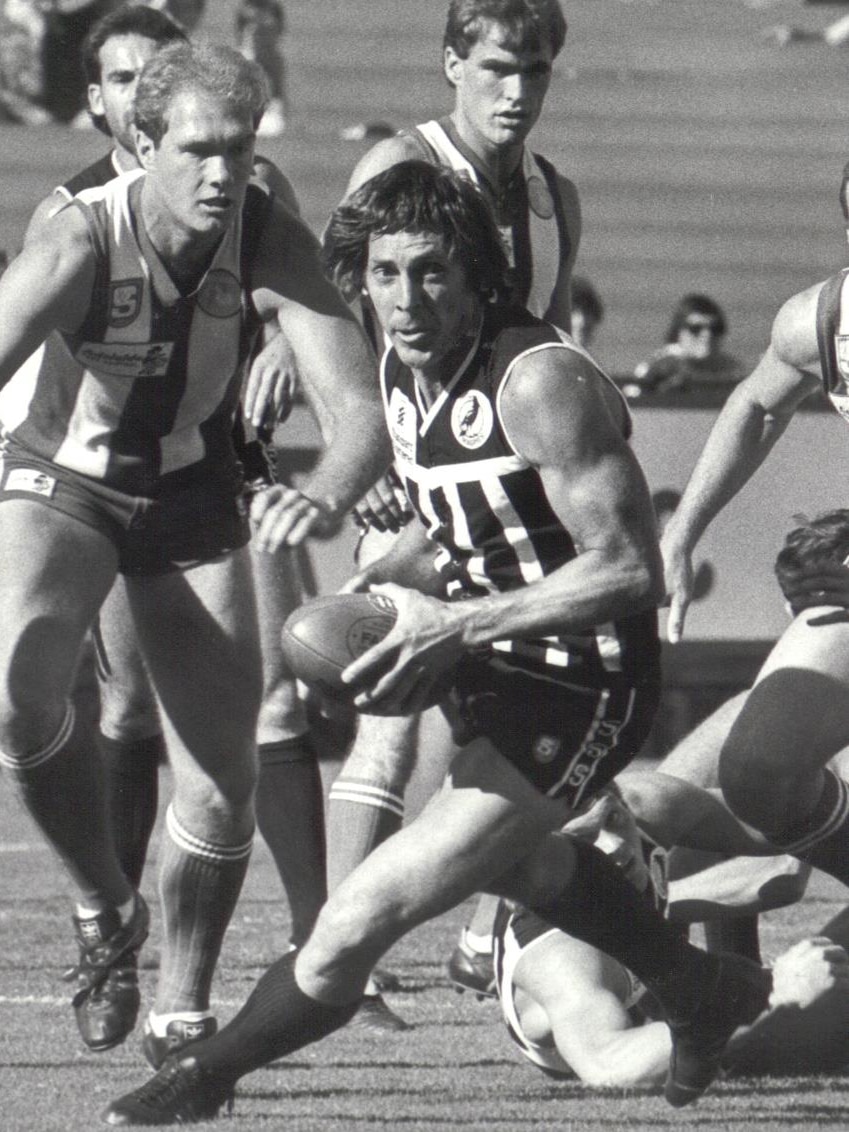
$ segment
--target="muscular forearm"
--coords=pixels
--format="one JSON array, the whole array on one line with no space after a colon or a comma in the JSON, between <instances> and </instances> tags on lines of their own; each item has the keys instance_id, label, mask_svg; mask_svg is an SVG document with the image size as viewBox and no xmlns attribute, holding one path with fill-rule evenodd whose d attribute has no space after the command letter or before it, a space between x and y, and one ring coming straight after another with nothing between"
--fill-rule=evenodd
<instances>
[{"instance_id":1,"label":"muscular forearm","mask_svg":"<svg viewBox=\"0 0 849 1132\"><path fill-rule=\"evenodd\" d=\"M423 527L417 518L413 518L402 530L387 553L372 563L363 571L362 580L369 584L393 583L419 591L430 596L444 598L445 590L443 579L434 566L434 545L427 538Z\"/></svg>"},{"instance_id":2,"label":"muscular forearm","mask_svg":"<svg viewBox=\"0 0 849 1132\"><path fill-rule=\"evenodd\" d=\"M606 554L588 551L542 579L520 589L459 603L451 609L465 648L472 648L499 640L584 632L592 626L606 623L656 606L660 599L661 587L650 555L624 554L618 561Z\"/></svg>"},{"instance_id":3,"label":"muscular forearm","mask_svg":"<svg viewBox=\"0 0 849 1132\"><path fill-rule=\"evenodd\" d=\"M664 544L692 550L712 520L746 483L765 459L789 423L795 407L769 412L741 386L731 396L717 419L688 484L680 504L664 533Z\"/></svg>"},{"instance_id":4,"label":"muscular forearm","mask_svg":"<svg viewBox=\"0 0 849 1132\"><path fill-rule=\"evenodd\" d=\"M645 1025L600 1037L594 1034L592 1041L580 1036L577 1041L574 1033L558 1035L555 1023L554 1036L559 1052L582 1081L593 1087L617 1087L654 1085L663 1081L666 1075L671 1047L670 1031L664 1022L652 1022Z\"/></svg>"}]
</instances>

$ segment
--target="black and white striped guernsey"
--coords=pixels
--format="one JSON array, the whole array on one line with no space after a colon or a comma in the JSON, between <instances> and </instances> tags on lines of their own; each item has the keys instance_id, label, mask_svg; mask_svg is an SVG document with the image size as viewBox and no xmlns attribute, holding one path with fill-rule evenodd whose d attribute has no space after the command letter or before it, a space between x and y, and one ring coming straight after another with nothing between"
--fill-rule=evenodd
<instances>
[{"instance_id":1,"label":"black and white striped guernsey","mask_svg":"<svg viewBox=\"0 0 849 1132\"><path fill-rule=\"evenodd\" d=\"M567 349L589 356L554 328L520 308L487 307L480 334L454 376L428 409L411 372L390 349L382 363L382 388L397 469L411 502L437 547L434 563L445 580L450 600L508 591L536 582L576 556L573 539L548 502L539 473L513 448L501 419L500 395L516 361L540 349ZM649 677L657 670L657 618L653 610L609 624L588 627L585 633L495 643L494 649L511 654L512 661L535 668L572 669L580 683L595 682L617 671L629 679Z\"/></svg>"}]
</instances>

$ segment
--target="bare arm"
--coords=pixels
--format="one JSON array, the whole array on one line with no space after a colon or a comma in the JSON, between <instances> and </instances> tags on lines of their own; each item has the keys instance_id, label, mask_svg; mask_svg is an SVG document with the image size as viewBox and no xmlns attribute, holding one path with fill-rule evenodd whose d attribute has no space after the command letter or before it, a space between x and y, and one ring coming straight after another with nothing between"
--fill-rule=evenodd
<instances>
[{"instance_id":1,"label":"bare arm","mask_svg":"<svg viewBox=\"0 0 849 1132\"><path fill-rule=\"evenodd\" d=\"M75 209L69 209L49 220L10 265L0 280L0 387L6 384L22 364L45 340L51 332L58 329L72 331L80 325L88 308L95 275L95 258L84 217Z\"/></svg>"},{"instance_id":2,"label":"bare arm","mask_svg":"<svg viewBox=\"0 0 849 1132\"><path fill-rule=\"evenodd\" d=\"M552 1036L560 1056L584 1083L597 1087L649 1085L663 1081L667 1068L671 1044L668 1027L661 1022L634 1027L624 1005L625 977L618 964L589 946L557 931L540 939L520 957L515 970L516 1004L526 1036L539 1043ZM542 1018L532 1007L542 1008Z\"/></svg>"},{"instance_id":3,"label":"bare arm","mask_svg":"<svg viewBox=\"0 0 849 1132\"><path fill-rule=\"evenodd\" d=\"M24 238L24 247L41 234L47 221L65 206L69 201L69 197L58 189L55 189L37 205L29 221Z\"/></svg>"},{"instance_id":4,"label":"bare arm","mask_svg":"<svg viewBox=\"0 0 849 1132\"><path fill-rule=\"evenodd\" d=\"M258 524L259 545L273 551L284 542L299 542L322 517L335 519L349 509L391 463L391 451L378 387L376 361L363 331L335 287L322 275L317 242L303 223L276 204L267 234L263 240L254 276L254 300L262 318L277 318L291 350L304 391L321 424L329 446L300 493L274 489L255 497L253 517Z\"/></svg>"},{"instance_id":5,"label":"bare arm","mask_svg":"<svg viewBox=\"0 0 849 1132\"><path fill-rule=\"evenodd\" d=\"M435 548L418 518L413 518L403 528L387 553L367 566L346 585L345 590L351 592L367 589L370 585L392 583L435 596L444 597L444 582L434 565Z\"/></svg>"},{"instance_id":6,"label":"bare arm","mask_svg":"<svg viewBox=\"0 0 849 1132\"><path fill-rule=\"evenodd\" d=\"M736 495L763 462L788 425L801 401L818 387L818 353L816 337L816 306L821 284L789 300L779 312L774 323L770 345L753 373L734 390L720 413L688 483L679 507L664 531L662 542L668 591L672 598L669 626L669 640L679 640L692 588L691 552L713 518Z\"/></svg>"}]
</instances>

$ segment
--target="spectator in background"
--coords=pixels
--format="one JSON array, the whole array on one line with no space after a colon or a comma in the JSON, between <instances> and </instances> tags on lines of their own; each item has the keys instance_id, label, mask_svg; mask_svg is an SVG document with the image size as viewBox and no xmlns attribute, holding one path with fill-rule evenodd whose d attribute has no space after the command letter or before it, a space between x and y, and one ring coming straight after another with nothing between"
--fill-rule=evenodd
<instances>
[{"instance_id":1,"label":"spectator in background","mask_svg":"<svg viewBox=\"0 0 849 1132\"><path fill-rule=\"evenodd\" d=\"M275 137L284 134L288 115L288 102L285 78L285 67L281 44L286 28L285 12L281 0L240 0L235 17L237 47L245 57L259 64L266 73L271 89L271 99L258 131L258 136Z\"/></svg>"},{"instance_id":2,"label":"spectator in background","mask_svg":"<svg viewBox=\"0 0 849 1132\"><path fill-rule=\"evenodd\" d=\"M674 310L666 336L666 345L636 367L633 380L624 392L632 397L648 393L667 393L709 387L725 386L729 389L746 375L740 361L722 350L722 346L727 330L727 318L718 303L704 294L688 293L682 297Z\"/></svg>"},{"instance_id":3,"label":"spectator in background","mask_svg":"<svg viewBox=\"0 0 849 1132\"><path fill-rule=\"evenodd\" d=\"M590 281L585 278L576 276L572 278L571 301L571 334L576 343L585 349L592 349L596 331L604 318L604 306L598 293Z\"/></svg>"}]
</instances>

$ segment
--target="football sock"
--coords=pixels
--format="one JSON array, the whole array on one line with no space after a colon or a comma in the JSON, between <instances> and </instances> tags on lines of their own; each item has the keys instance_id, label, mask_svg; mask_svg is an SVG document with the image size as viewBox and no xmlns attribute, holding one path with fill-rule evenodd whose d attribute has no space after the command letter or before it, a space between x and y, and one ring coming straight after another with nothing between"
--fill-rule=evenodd
<instances>
[{"instance_id":1,"label":"football sock","mask_svg":"<svg viewBox=\"0 0 849 1132\"><path fill-rule=\"evenodd\" d=\"M787 852L833 876L845 884L849 884L849 784L827 767L823 770L824 779L822 793L812 812L803 820L786 829L777 836L771 836L771 840Z\"/></svg>"},{"instance_id":2,"label":"football sock","mask_svg":"<svg viewBox=\"0 0 849 1132\"><path fill-rule=\"evenodd\" d=\"M96 753L95 735L70 703L55 738L41 750L25 756L14 756L0 751L0 762L20 799L45 837L61 858L78 892L78 900L83 906L95 909L125 904L132 897L132 890L118 863L105 803L102 764Z\"/></svg>"},{"instance_id":3,"label":"football sock","mask_svg":"<svg viewBox=\"0 0 849 1132\"><path fill-rule=\"evenodd\" d=\"M180 822L172 805L167 808L160 867L159 890L163 924L163 941L159 979L154 1007L155 1013L182 1013L186 1010L203 1011L209 1007L210 987L224 935L239 896L251 853L252 841L234 846L213 843L189 832Z\"/></svg>"},{"instance_id":4,"label":"football sock","mask_svg":"<svg viewBox=\"0 0 849 1132\"><path fill-rule=\"evenodd\" d=\"M191 1053L202 1067L224 1080L236 1080L241 1076L322 1038L345 1025L355 1015L361 999L344 1006L327 1005L304 994L297 985L294 972L296 953L287 953L268 968L237 1015L216 1035L192 1046Z\"/></svg>"},{"instance_id":5,"label":"football sock","mask_svg":"<svg viewBox=\"0 0 849 1132\"><path fill-rule=\"evenodd\" d=\"M319 911L326 898L326 866L323 786L317 756L308 733L290 739L259 745L259 775L256 803L257 826L271 852L289 902L292 923L291 942L300 947L309 935Z\"/></svg>"},{"instance_id":6,"label":"football sock","mask_svg":"<svg viewBox=\"0 0 849 1132\"><path fill-rule=\"evenodd\" d=\"M114 739L99 733L98 740L104 763L107 807L110 813L116 849L123 871L135 888L139 887L146 858L149 841L157 817L159 768L166 758L164 736L159 734L135 740Z\"/></svg>"},{"instance_id":7,"label":"football sock","mask_svg":"<svg viewBox=\"0 0 849 1132\"><path fill-rule=\"evenodd\" d=\"M467 928L463 928L461 938L464 945L471 951L477 954L491 955L493 950L493 939L491 934L481 935L475 934Z\"/></svg>"},{"instance_id":8,"label":"football sock","mask_svg":"<svg viewBox=\"0 0 849 1132\"><path fill-rule=\"evenodd\" d=\"M151 1010L147 1018L147 1023L151 1033L160 1038L166 1037L168 1025L174 1021L192 1023L198 1023L214 1016L210 1011L184 1011L179 1013L157 1014Z\"/></svg>"},{"instance_id":9,"label":"football sock","mask_svg":"<svg viewBox=\"0 0 849 1132\"><path fill-rule=\"evenodd\" d=\"M759 924L757 915L711 920L704 923L705 940L708 952L732 952L746 957L759 964L761 960L759 941Z\"/></svg>"},{"instance_id":10,"label":"football sock","mask_svg":"<svg viewBox=\"0 0 849 1132\"><path fill-rule=\"evenodd\" d=\"M703 977L710 957L685 939L678 928L665 920L652 904L644 898L602 851L587 843L569 838L575 857L570 876L566 872L560 894L548 901L531 905L532 910L555 927L594 946L619 961L640 978L658 999L668 1014L685 1018L696 1008L703 992Z\"/></svg>"},{"instance_id":11,"label":"football sock","mask_svg":"<svg viewBox=\"0 0 849 1132\"><path fill-rule=\"evenodd\" d=\"M376 847L401 828L404 814L404 794L394 783L361 777L346 777L344 769L330 789L328 811L328 891L333 892L345 879Z\"/></svg>"}]
</instances>

